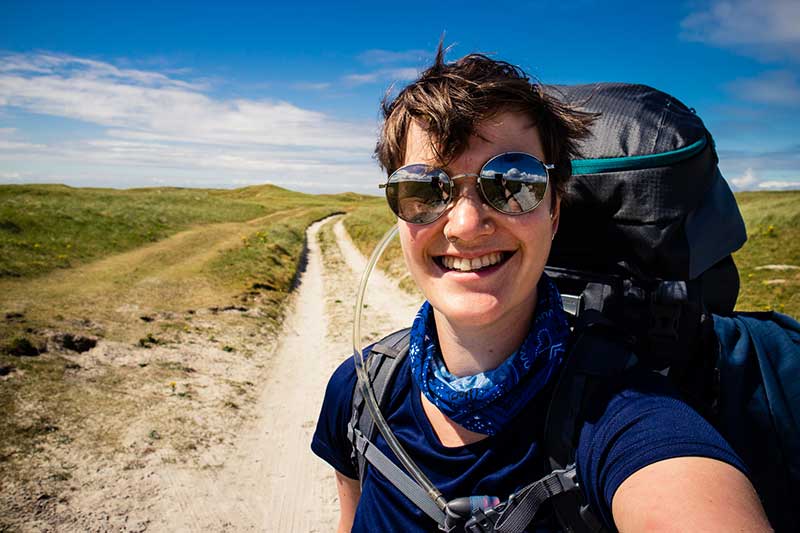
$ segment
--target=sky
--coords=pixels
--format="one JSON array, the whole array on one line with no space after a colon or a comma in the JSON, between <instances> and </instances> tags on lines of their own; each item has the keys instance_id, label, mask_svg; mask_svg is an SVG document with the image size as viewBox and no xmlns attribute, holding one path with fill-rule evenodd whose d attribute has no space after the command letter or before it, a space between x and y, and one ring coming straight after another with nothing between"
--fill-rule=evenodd
<instances>
[{"instance_id":1,"label":"sky","mask_svg":"<svg viewBox=\"0 0 800 533\"><path fill-rule=\"evenodd\" d=\"M451 47L448 60L479 51L517 65L544 83L637 82L666 91L697 110L715 139L722 172L735 191L800 188L800 2L796 0L679 0L658 2L582 0L418 2L204 2L135 1L57 2L0 0L0 183L62 183L74 186L129 188L159 186L230 188L271 183L299 191L321 193L352 191L378 195L377 184L386 179L372 156L380 121L379 105L387 89L409 83L431 60L441 35Z\"/></svg>"}]
</instances>

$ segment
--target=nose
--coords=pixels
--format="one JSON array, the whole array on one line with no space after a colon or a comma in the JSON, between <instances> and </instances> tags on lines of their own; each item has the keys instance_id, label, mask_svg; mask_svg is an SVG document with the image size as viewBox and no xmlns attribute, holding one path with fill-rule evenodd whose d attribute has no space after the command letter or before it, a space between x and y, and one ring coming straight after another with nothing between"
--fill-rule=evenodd
<instances>
[{"instance_id":1,"label":"nose","mask_svg":"<svg viewBox=\"0 0 800 533\"><path fill-rule=\"evenodd\" d=\"M477 188L477 181L473 179L461 179L451 206L446 216L446 224L444 228L444 234L450 239L465 242L472 241L489 234L493 231L490 214L491 208L484 201Z\"/></svg>"}]
</instances>

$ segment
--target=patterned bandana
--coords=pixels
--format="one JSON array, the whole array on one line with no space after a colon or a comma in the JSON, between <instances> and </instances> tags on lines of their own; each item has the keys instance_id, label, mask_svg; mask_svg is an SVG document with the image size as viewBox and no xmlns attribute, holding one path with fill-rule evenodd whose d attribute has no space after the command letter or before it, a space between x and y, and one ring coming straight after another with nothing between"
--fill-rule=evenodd
<instances>
[{"instance_id":1,"label":"patterned bandana","mask_svg":"<svg viewBox=\"0 0 800 533\"><path fill-rule=\"evenodd\" d=\"M548 382L561 365L569 331L560 295L552 281L543 273L537 287L537 302L531 326L527 336L517 351L495 369L470 376L456 377L447 370L440 351L431 304L426 301L417 314L411 329L409 353L412 375L423 394L448 417L469 430L486 435L493 435L501 431Z\"/></svg>"}]
</instances>

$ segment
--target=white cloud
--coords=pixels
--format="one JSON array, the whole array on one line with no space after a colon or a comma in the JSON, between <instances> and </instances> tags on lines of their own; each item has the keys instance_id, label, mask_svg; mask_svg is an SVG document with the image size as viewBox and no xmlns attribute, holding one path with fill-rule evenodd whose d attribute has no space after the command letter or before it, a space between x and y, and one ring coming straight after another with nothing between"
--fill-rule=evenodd
<instances>
[{"instance_id":1,"label":"white cloud","mask_svg":"<svg viewBox=\"0 0 800 533\"><path fill-rule=\"evenodd\" d=\"M800 181L789 181L772 180L768 181L765 181L758 184L758 188L763 189L781 190L796 189L800 189Z\"/></svg>"},{"instance_id":2,"label":"white cloud","mask_svg":"<svg viewBox=\"0 0 800 533\"><path fill-rule=\"evenodd\" d=\"M681 22L682 32L681 36L688 40L702 42L726 48L731 48L755 57L771 59L782 57L800 59L800 3L796 0L711 0L705 9L691 14Z\"/></svg>"},{"instance_id":3,"label":"white cloud","mask_svg":"<svg viewBox=\"0 0 800 533\"><path fill-rule=\"evenodd\" d=\"M751 168L748 168L743 175L729 180L732 185L733 185L735 190L746 190L750 189L754 186L759 182L759 178L756 176Z\"/></svg>"},{"instance_id":4,"label":"white cloud","mask_svg":"<svg viewBox=\"0 0 800 533\"><path fill-rule=\"evenodd\" d=\"M328 178L313 183L324 182L335 188L338 183L361 183L372 185L378 172L371 155L375 140L376 123L338 120L322 112L301 108L287 101L213 98L204 85L177 79L158 72L119 68L108 63L52 53L0 55L0 105L31 113L78 120L107 128L102 136L91 139L45 143L23 138L15 128L0 128L0 158L12 173L50 164L53 169L64 163L80 166L85 171L116 168L129 179L143 181L140 176L155 169L199 171L197 180L213 171L224 179L243 179L253 183L271 180L310 182L308 176Z\"/></svg>"},{"instance_id":5,"label":"white cloud","mask_svg":"<svg viewBox=\"0 0 800 533\"><path fill-rule=\"evenodd\" d=\"M786 106L800 106L800 86L797 75L787 70L767 72L756 78L737 80L728 84L728 89L741 99L764 104Z\"/></svg>"},{"instance_id":6,"label":"white cloud","mask_svg":"<svg viewBox=\"0 0 800 533\"><path fill-rule=\"evenodd\" d=\"M800 179L796 180L786 179L766 179L755 173L752 168L747 168L743 174L738 177L728 180L734 191L757 190L777 190L800 189Z\"/></svg>"},{"instance_id":7,"label":"white cloud","mask_svg":"<svg viewBox=\"0 0 800 533\"><path fill-rule=\"evenodd\" d=\"M215 100L202 93L173 86L144 86L129 80L120 81L99 77L93 72L88 75L45 75L25 76L10 74L0 75L0 97L7 105L40 114L71 118L101 125L114 126L154 133L173 138L207 142L325 146L356 146L371 143L373 139L370 129L360 125L337 122L319 112L303 109L284 101Z\"/></svg>"},{"instance_id":8,"label":"white cloud","mask_svg":"<svg viewBox=\"0 0 800 533\"><path fill-rule=\"evenodd\" d=\"M47 147L42 144L29 143L25 142L19 142L8 140L0 139L0 151L9 150L22 151L36 149L41 149Z\"/></svg>"}]
</instances>

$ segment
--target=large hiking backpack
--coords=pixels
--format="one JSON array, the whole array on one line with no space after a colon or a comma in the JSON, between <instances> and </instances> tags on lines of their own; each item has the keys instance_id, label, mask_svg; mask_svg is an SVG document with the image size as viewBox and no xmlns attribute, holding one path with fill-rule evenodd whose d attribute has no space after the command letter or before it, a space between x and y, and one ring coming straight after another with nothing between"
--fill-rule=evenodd
<instances>
[{"instance_id":1,"label":"large hiking backpack","mask_svg":"<svg viewBox=\"0 0 800 533\"><path fill-rule=\"evenodd\" d=\"M732 420L745 420L736 410L748 409L748 423L768 439L759 449L778 458L764 475L766 460L756 465L753 479L761 497L794 494L800 481L800 447L797 430L800 388L799 326L776 353L733 357L721 350L712 314L731 315L739 291L738 273L730 255L746 241L744 225L732 193L719 172L712 138L695 112L667 94L643 85L598 84L577 86L551 86L546 89L561 100L599 115L591 137L579 145L584 159L572 162L574 177L563 201L560 225L546 270L559 287L567 311L574 317L572 343L552 397L543 441L551 474L519 490L512 499L490 509L466 509L468 518L459 525L465 531L522 531L544 501L550 500L565 530L579 532L604 530L583 500L573 464L585 405L591 403L593 393L605 382L632 368L666 372L692 406L716 425L752 469L751 444ZM455 530L454 524L406 474L372 444L376 430L357 387L349 431L361 479L368 461L446 530ZM408 345L408 332L396 332L372 347L368 360L369 372L379 402L384 399ZM771 501L764 501L771 522L779 531L792 529L797 513ZM779 323L790 331L794 325L781 319ZM793 341L794 353L786 353Z\"/></svg>"},{"instance_id":2,"label":"large hiking backpack","mask_svg":"<svg viewBox=\"0 0 800 533\"><path fill-rule=\"evenodd\" d=\"M553 397L545 437L551 468L563 468L573 462L582 412L600 383L634 365L667 373L689 404L709 420L744 459L773 526L779 531L792 531L799 525L797 506L781 504L800 488L800 359L797 323L786 317L730 318L747 332L750 325L757 348L746 355L731 356L733 338L726 339L723 316L732 314L738 293L740 278L730 255L746 241L744 225L730 189L718 169L713 139L694 111L665 93L640 85L604 84L549 88L558 98L600 114L593 128L594 136L578 145L584 159L573 162L573 177L563 203L561 222L546 268L579 321L571 354ZM578 491L552 499L561 520L571 531L590 531ZM785 341L766 349L764 331ZM593 356L600 342L606 345L603 359Z\"/></svg>"}]
</instances>

